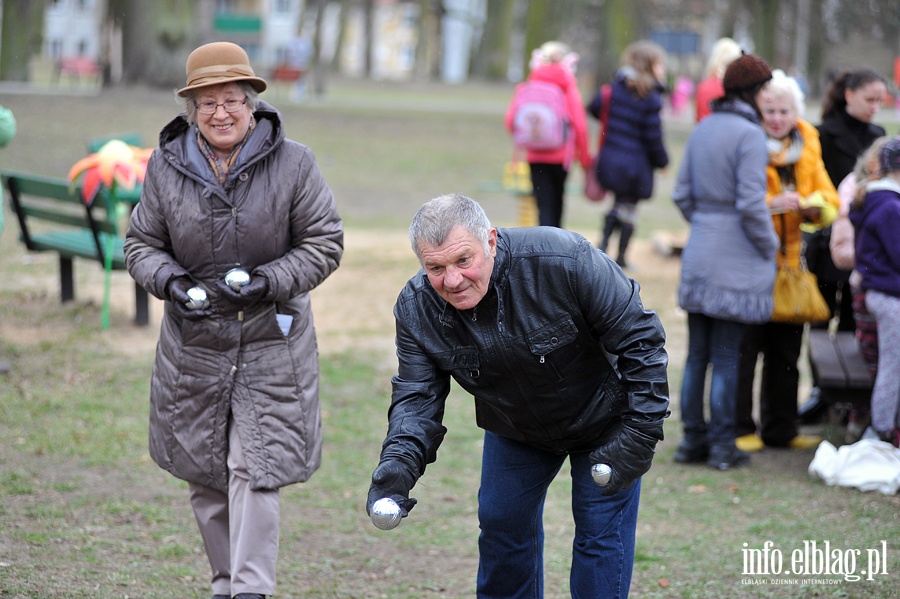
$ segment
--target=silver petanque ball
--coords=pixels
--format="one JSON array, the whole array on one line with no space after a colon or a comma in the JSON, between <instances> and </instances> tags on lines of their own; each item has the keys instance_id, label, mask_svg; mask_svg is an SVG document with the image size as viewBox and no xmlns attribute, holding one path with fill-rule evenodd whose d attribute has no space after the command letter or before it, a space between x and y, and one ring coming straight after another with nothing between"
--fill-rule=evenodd
<instances>
[{"instance_id":1,"label":"silver petanque ball","mask_svg":"<svg viewBox=\"0 0 900 599\"><path fill-rule=\"evenodd\" d=\"M203 309L209 306L207 294L204 289L197 287L189 288L186 293L190 299L186 304L187 307L192 310Z\"/></svg>"},{"instance_id":2,"label":"silver petanque ball","mask_svg":"<svg viewBox=\"0 0 900 599\"><path fill-rule=\"evenodd\" d=\"M392 498L382 498L375 502L371 510L371 519L373 524L378 528L382 530L389 530L395 528L400 522L402 518L399 505Z\"/></svg>"},{"instance_id":3,"label":"silver petanque ball","mask_svg":"<svg viewBox=\"0 0 900 599\"><path fill-rule=\"evenodd\" d=\"M600 463L602 464L594 464L591 471L592 477L594 481L597 485L602 487L607 485L609 483L612 471L610 465Z\"/></svg>"},{"instance_id":4,"label":"silver petanque ball","mask_svg":"<svg viewBox=\"0 0 900 599\"><path fill-rule=\"evenodd\" d=\"M234 268L227 272L224 278L225 283L235 291L240 291L241 288L247 285L250 281L250 275L246 270L239 268Z\"/></svg>"}]
</instances>

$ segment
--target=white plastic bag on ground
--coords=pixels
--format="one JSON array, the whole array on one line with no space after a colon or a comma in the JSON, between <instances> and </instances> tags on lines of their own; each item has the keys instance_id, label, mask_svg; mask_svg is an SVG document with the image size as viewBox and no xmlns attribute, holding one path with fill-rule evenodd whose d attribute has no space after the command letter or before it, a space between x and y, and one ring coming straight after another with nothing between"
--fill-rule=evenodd
<instances>
[{"instance_id":1,"label":"white plastic bag on ground","mask_svg":"<svg viewBox=\"0 0 900 599\"><path fill-rule=\"evenodd\" d=\"M864 491L876 491L888 495L896 494L900 488L900 450L883 441L871 439L863 439L853 444L842 446L838 449L828 441L824 441L820 444L808 469L810 475L818 477L830 485L854 487Z\"/></svg>"}]
</instances>

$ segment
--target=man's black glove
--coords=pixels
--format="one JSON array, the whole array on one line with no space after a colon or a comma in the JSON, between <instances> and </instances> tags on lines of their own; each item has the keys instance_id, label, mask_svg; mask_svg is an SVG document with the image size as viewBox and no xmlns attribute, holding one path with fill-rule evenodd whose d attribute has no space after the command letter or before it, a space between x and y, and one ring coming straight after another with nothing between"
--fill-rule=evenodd
<instances>
[{"instance_id":1,"label":"man's black glove","mask_svg":"<svg viewBox=\"0 0 900 599\"><path fill-rule=\"evenodd\" d=\"M383 498L389 498L395 501L400 508L402 517L406 517L418 501L414 498L409 498L409 492L415 484L417 479L407 464L395 459L387 459L379 463L372 475L372 482L368 494L366 509L367 514L371 515L371 511L375 502Z\"/></svg>"},{"instance_id":2,"label":"man's black glove","mask_svg":"<svg viewBox=\"0 0 900 599\"><path fill-rule=\"evenodd\" d=\"M602 490L602 495L609 496L629 487L640 477L650 469L657 442L662 435L660 430L656 435L640 430L632 425L625 424L619 433L613 440L592 452L589 457L592 464L604 463L610 466L612 471L609 483ZM653 427L655 433L657 427Z\"/></svg>"},{"instance_id":3,"label":"man's black glove","mask_svg":"<svg viewBox=\"0 0 900 599\"><path fill-rule=\"evenodd\" d=\"M246 307L259 301L265 298L269 291L268 279L264 275L258 274L253 274L248 284L240 288L240 290L235 290L223 281L217 281L216 286L219 293L222 297L235 306L241 308Z\"/></svg>"},{"instance_id":4,"label":"man's black glove","mask_svg":"<svg viewBox=\"0 0 900 599\"><path fill-rule=\"evenodd\" d=\"M176 311L186 320L197 321L201 320L210 316L211 311L208 307L200 309L192 309L187 306L191 299L187 291L196 285L189 277L180 276L173 279L167 284L166 291L166 296L172 303Z\"/></svg>"}]
</instances>

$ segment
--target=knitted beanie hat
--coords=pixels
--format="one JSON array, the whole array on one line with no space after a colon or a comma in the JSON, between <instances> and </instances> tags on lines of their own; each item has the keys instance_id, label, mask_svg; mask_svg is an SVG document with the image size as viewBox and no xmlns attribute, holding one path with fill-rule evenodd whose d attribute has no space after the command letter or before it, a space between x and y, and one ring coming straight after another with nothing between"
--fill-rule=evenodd
<instances>
[{"instance_id":1,"label":"knitted beanie hat","mask_svg":"<svg viewBox=\"0 0 900 599\"><path fill-rule=\"evenodd\" d=\"M738 92L752 89L772 79L772 71L768 64L760 56L749 54L744 54L728 65L723 78L723 87L726 92Z\"/></svg>"},{"instance_id":2,"label":"knitted beanie hat","mask_svg":"<svg viewBox=\"0 0 900 599\"><path fill-rule=\"evenodd\" d=\"M900 137L894 137L886 142L882 148L879 157L879 163L880 167L883 172L890 172L900 170Z\"/></svg>"}]
</instances>

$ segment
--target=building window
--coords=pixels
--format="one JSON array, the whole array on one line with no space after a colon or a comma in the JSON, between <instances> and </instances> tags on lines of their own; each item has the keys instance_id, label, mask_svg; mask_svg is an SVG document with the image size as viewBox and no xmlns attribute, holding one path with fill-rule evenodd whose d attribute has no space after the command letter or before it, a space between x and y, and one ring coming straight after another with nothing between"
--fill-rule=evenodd
<instances>
[{"instance_id":1,"label":"building window","mask_svg":"<svg viewBox=\"0 0 900 599\"><path fill-rule=\"evenodd\" d=\"M58 59L62 56L62 52L63 44L61 39L56 38L49 40L49 53L52 59Z\"/></svg>"}]
</instances>

